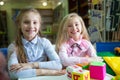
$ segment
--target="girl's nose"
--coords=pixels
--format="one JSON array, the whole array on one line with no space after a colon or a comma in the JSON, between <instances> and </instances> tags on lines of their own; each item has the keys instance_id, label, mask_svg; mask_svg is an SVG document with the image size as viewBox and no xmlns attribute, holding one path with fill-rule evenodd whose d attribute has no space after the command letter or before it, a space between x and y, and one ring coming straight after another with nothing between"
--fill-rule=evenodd
<instances>
[{"instance_id":1,"label":"girl's nose","mask_svg":"<svg viewBox=\"0 0 120 80\"><path fill-rule=\"evenodd\" d=\"M76 28L75 24L74 26L73 24L73 30L77 29Z\"/></svg>"},{"instance_id":2,"label":"girl's nose","mask_svg":"<svg viewBox=\"0 0 120 80\"><path fill-rule=\"evenodd\" d=\"M29 25L30 28L34 27L34 23L33 25L32 21Z\"/></svg>"}]
</instances>

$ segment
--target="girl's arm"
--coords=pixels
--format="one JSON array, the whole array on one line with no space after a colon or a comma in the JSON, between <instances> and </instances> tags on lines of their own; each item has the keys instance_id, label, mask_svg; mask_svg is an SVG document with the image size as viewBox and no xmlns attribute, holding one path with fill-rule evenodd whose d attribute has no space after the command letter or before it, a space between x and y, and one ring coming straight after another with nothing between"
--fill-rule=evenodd
<instances>
[{"instance_id":1,"label":"girl's arm","mask_svg":"<svg viewBox=\"0 0 120 80\"><path fill-rule=\"evenodd\" d=\"M54 69L58 70L62 69L62 65L60 59L53 46L49 40L45 39L44 41L46 42L42 45L44 45L43 48L44 46L44 50L49 59L49 61L45 62L39 62L39 67L41 68Z\"/></svg>"},{"instance_id":2,"label":"girl's arm","mask_svg":"<svg viewBox=\"0 0 120 80\"><path fill-rule=\"evenodd\" d=\"M94 47L91 43L92 42L90 42L86 40L86 42L88 45L89 46L87 52L86 52L88 56L93 57L97 57L97 53Z\"/></svg>"},{"instance_id":3,"label":"girl's arm","mask_svg":"<svg viewBox=\"0 0 120 80\"><path fill-rule=\"evenodd\" d=\"M15 51L14 54L13 52L9 58L8 63L9 76L10 74L11 79L14 79L28 77L32 77L36 76L36 69L31 69L33 68L22 70L16 71L18 70L15 71L14 69L12 72L11 67L13 65L18 65L18 67L15 68L18 68L20 66L19 65L17 57Z\"/></svg>"},{"instance_id":4,"label":"girl's arm","mask_svg":"<svg viewBox=\"0 0 120 80\"><path fill-rule=\"evenodd\" d=\"M59 51L59 56L61 60L63 65L66 66L74 65L80 63L88 63L92 61L104 61L100 58L95 57L97 56L90 57L86 57L72 56L68 56L66 46L63 45L63 47L62 45Z\"/></svg>"},{"instance_id":5,"label":"girl's arm","mask_svg":"<svg viewBox=\"0 0 120 80\"><path fill-rule=\"evenodd\" d=\"M36 72L37 75L40 76L57 76L66 74L66 70L56 70L44 69L37 69Z\"/></svg>"},{"instance_id":6,"label":"girl's arm","mask_svg":"<svg viewBox=\"0 0 120 80\"><path fill-rule=\"evenodd\" d=\"M63 65L66 66L74 65L80 63L88 62L88 59L86 57L82 57L74 56L75 57L71 56L68 56L67 52L65 47L61 47L60 51L59 52L59 56L61 60Z\"/></svg>"},{"instance_id":7,"label":"girl's arm","mask_svg":"<svg viewBox=\"0 0 120 80\"><path fill-rule=\"evenodd\" d=\"M18 61L15 53L13 53L10 57L8 62L8 66L9 72L11 79L23 78L36 77L34 76L46 75L46 76L50 75L48 76L52 75L50 76L57 75L64 75L65 74L65 70L54 70L50 69L52 70L48 69L34 69L32 64L31 66L31 63L18 63ZM11 69L11 66L15 68ZM17 68L19 69L14 69Z\"/></svg>"}]
</instances>

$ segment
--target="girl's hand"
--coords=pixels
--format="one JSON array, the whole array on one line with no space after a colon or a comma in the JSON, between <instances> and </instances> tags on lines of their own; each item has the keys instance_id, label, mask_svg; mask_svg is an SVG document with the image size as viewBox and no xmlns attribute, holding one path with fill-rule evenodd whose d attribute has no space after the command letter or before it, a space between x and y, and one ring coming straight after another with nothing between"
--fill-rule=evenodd
<instances>
[{"instance_id":1,"label":"girl's hand","mask_svg":"<svg viewBox=\"0 0 120 80\"><path fill-rule=\"evenodd\" d=\"M101 62L103 61L102 57L89 57L88 60L90 62L96 61Z\"/></svg>"},{"instance_id":2,"label":"girl's hand","mask_svg":"<svg viewBox=\"0 0 120 80\"><path fill-rule=\"evenodd\" d=\"M57 76L66 74L66 70L65 69L63 70L58 70L56 73Z\"/></svg>"},{"instance_id":3,"label":"girl's hand","mask_svg":"<svg viewBox=\"0 0 120 80\"><path fill-rule=\"evenodd\" d=\"M105 61L103 60L102 57L96 57L96 61L101 62Z\"/></svg>"},{"instance_id":4,"label":"girl's hand","mask_svg":"<svg viewBox=\"0 0 120 80\"><path fill-rule=\"evenodd\" d=\"M20 64L15 64L10 66L10 71L18 71L28 69L32 68L32 65L29 63L18 63Z\"/></svg>"}]
</instances>

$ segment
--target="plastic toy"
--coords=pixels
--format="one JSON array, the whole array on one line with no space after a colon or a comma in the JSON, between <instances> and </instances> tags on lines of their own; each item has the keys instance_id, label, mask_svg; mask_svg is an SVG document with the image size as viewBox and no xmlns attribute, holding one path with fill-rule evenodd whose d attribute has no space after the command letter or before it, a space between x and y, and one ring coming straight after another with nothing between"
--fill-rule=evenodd
<instances>
[{"instance_id":1,"label":"plastic toy","mask_svg":"<svg viewBox=\"0 0 120 80\"><path fill-rule=\"evenodd\" d=\"M90 77L98 80L104 80L104 79L106 75L106 64L103 62L91 62L89 69L90 69Z\"/></svg>"},{"instance_id":2,"label":"plastic toy","mask_svg":"<svg viewBox=\"0 0 120 80\"><path fill-rule=\"evenodd\" d=\"M120 56L120 47L115 47L114 50L115 54L118 56Z\"/></svg>"},{"instance_id":3,"label":"plastic toy","mask_svg":"<svg viewBox=\"0 0 120 80\"><path fill-rule=\"evenodd\" d=\"M116 75L118 76L114 76L111 80L120 80L120 75Z\"/></svg>"}]
</instances>

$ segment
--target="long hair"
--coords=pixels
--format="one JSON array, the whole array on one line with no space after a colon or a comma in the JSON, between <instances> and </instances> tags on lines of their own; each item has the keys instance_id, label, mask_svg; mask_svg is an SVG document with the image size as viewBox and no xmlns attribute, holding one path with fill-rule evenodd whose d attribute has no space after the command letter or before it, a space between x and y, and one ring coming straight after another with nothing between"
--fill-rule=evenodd
<instances>
[{"instance_id":1,"label":"long hair","mask_svg":"<svg viewBox=\"0 0 120 80\"><path fill-rule=\"evenodd\" d=\"M33 12L39 15L40 17L39 16L40 20L40 24L41 22L41 15L40 14L36 9L32 8L26 8L21 10L16 18L16 21L15 21L17 28L17 35L15 40L16 50L17 55L18 59L19 62L22 63L26 63L27 61L24 49L24 47L22 42L22 38L23 34L21 30L21 21L23 17L26 13ZM42 36L41 31L39 31L38 35L41 36ZM40 30L41 30L41 29L40 28Z\"/></svg>"},{"instance_id":2,"label":"long hair","mask_svg":"<svg viewBox=\"0 0 120 80\"><path fill-rule=\"evenodd\" d=\"M82 30L81 35L83 35L83 39L89 40L89 36L87 31L86 28L86 27L82 18L81 19L81 15L80 17L77 13L71 13L67 15L62 19L62 22L61 20L60 24L57 35L56 44L56 51L58 52L61 45L62 44L66 42L69 38L69 36L67 30L68 22L71 18L75 17L78 18L82 26Z\"/></svg>"}]
</instances>

